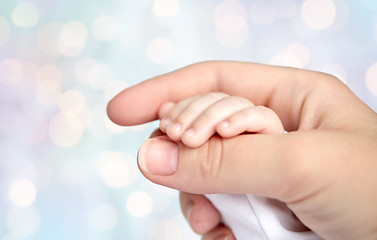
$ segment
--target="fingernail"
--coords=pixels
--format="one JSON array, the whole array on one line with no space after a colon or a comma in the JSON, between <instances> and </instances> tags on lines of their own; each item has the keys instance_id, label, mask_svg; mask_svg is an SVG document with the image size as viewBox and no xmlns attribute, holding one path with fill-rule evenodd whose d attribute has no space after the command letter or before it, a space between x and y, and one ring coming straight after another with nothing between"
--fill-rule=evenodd
<instances>
[{"instance_id":1,"label":"fingernail","mask_svg":"<svg viewBox=\"0 0 377 240\"><path fill-rule=\"evenodd\" d=\"M165 137L157 137L148 140L143 143L139 150L138 155L138 159L139 167L144 171L156 175L170 175L175 173L178 167L179 151L178 144L169 140Z\"/></svg>"},{"instance_id":2,"label":"fingernail","mask_svg":"<svg viewBox=\"0 0 377 240\"><path fill-rule=\"evenodd\" d=\"M185 210L185 215L186 219L190 224L190 216L194 206L194 203L193 202L189 202L186 207Z\"/></svg>"},{"instance_id":3,"label":"fingernail","mask_svg":"<svg viewBox=\"0 0 377 240\"><path fill-rule=\"evenodd\" d=\"M226 128L230 126L230 125L229 121L225 121L221 123L221 126L224 128Z\"/></svg>"},{"instance_id":4,"label":"fingernail","mask_svg":"<svg viewBox=\"0 0 377 240\"><path fill-rule=\"evenodd\" d=\"M226 234L222 234L220 235L215 237L214 240L230 240L230 237Z\"/></svg>"},{"instance_id":5,"label":"fingernail","mask_svg":"<svg viewBox=\"0 0 377 240\"><path fill-rule=\"evenodd\" d=\"M163 118L160 123L160 126L165 128L171 124L172 123L172 119L170 118Z\"/></svg>"},{"instance_id":6,"label":"fingernail","mask_svg":"<svg viewBox=\"0 0 377 240\"><path fill-rule=\"evenodd\" d=\"M192 128L188 129L184 134L184 137L190 137L194 136L195 132L196 131Z\"/></svg>"},{"instance_id":7,"label":"fingernail","mask_svg":"<svg viewBox=\"0 0 377 240\"><path fill-rule=\"evenodd\" d=\"M172 124L174 125L169 126L169 129L171 127L174 131L179 132L180 132L181 128L182 130L181 124L177 123Z\"/></svg>"}]
</instances>

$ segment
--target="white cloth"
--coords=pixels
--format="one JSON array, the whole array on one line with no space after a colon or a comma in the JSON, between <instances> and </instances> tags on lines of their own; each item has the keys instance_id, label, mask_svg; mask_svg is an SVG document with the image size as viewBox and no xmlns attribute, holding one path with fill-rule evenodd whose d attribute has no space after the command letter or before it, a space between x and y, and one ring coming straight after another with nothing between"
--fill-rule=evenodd
<instances>
[{"instance_id":1,"label":"white cloth","mask_svg":"<svg viewBox=\"0 0 377 240\"><path fill-rule=\"evenodd\" d=\"M321 240L321 238L313 232L306 228L293 214L286 205L278 201L267 198L250 195L234 194L207 194L206 196L221 213L224 224L231 228L237 240Z\"/></svg>"}]
</instances>

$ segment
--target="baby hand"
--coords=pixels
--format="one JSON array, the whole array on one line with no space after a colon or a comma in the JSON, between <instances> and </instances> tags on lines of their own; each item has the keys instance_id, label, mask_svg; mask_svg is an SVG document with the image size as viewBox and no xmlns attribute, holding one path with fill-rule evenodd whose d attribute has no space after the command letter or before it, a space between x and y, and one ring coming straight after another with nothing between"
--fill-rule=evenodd
<instances>
[{"instance_id":1,"label":"baby hand","mask_svg":"<svg viewBox=\"0 0 377 240\"><path fill-rule=\"evenodd\" d=\"M173 141L181 141L186 145L193 148L198 147L207 141L212 135L216 133L225 138L229 138L245 132L254 133L283 133L284 131L282 123L274 111L268 108L261 106L256 106L251 102L244 98L236 96L231 96L219 92L215 92L186 99L176 103L169 102L162 105L159 111L160 123L160 130L168 135Z\"/></svg>"}]
</instances>

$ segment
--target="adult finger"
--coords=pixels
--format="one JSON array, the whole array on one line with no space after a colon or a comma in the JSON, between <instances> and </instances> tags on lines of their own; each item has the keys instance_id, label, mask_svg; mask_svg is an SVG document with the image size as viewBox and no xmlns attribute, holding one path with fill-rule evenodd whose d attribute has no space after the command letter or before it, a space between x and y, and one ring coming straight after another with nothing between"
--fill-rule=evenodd
<instances>
[{"instance_id":1,"label":"adult finger","mask_svg":"<svg viewBox=\"0 0 377 240\"><path fill-rule=\"evenodd\" d=\"M214 229L219 225L221 220L221 216L219 212L212 204L204 195L193 194L182 192L180 192L180 203L182 212L186 219L189 223L191 227L196 233L200 234L204 234Z\"/></svg>"},{"instance_id":2,"label":"adult finger","mask_svg":"<svg viewBox=\"0 0 377 240\"><path fill-rule=\"evenodd\" d=\"M377 180L373 169L377 168L375 157L376 147L373 141L375 135L356 134L355 132L347 132L323 130L279 134L254 134L242 135L229 139L225 139L215 136L199 148L193 149L187 147L180 143L172 142L166 135L147 140L139 150L138 159L139 166L144 176L158 184L183 191L197 194L210 193L228 193L251 194L269 197L285 202L303 223L324 238L345 239L350 239L362 236L361 231L368 230L374 225L363 225L357 221L373 222L376 215L374 208L376 193L369 190L377 184ZM337 231L341 226L356 227L359 231ZM351 181L356 176L363 176L358 183ZM356 205L360 205L357 211L351 209ZM360 184L365 187L360 189ZM290 146L301 146L295 148Z\"/></svg>"},{"instance_id":3,"label":"adult finger","mask_svg":"<svg viewBox=\"0 0 377 240\"><path fill-rule=\"evenodd\" d=\"M287 131L298 129L302 116L306 116L303 112L309 111L316 112L315 116L321 118L321 113L327 110L320 106L315 107L315 101L307 101L308 94L318 82L324 79L331 80L329 76L321 73L304 70L282 67L278 67L251 63L229 62L205 62L191 65L170 73L150 79L130 88L124 90L109 102L107 110L111 120L120 125L133 125L148 122L158 118L158 110L164 102L175 102L193 96L211 92L223 92L228 94L247 98L257 105L262 105L273 109L280 117ZM312 121L304 119L305 123ZM312 114L306 115L313 118ZM334 93L329 91L330 95Z\"/></svg>"},{"instance_id":4,"label":"adult finger","mask_svg":"<svg viewBox=\"0 0 377 240\"><path fill-rule=\"evenodd\" d=\"M204 235L202 239L213 240L231 240L235 239L234 235L230 229L221 223L221 216L217 209L213 206L211 202L203 195L180 192L180 203L182 212L185 217L193 230L195 232Z\"/></svg>"},{"instance_id":5,"label":"adult finger","mask_svg":"<svg viewBox=\"0 0 377 240\"><path fill-rule=\"evenodd\" d=\"M221 224L214 229L207 233L203 235L202 240L234 240L236 239L233 234L231 230L227 227Z\"/></svg>"}]
</instances>

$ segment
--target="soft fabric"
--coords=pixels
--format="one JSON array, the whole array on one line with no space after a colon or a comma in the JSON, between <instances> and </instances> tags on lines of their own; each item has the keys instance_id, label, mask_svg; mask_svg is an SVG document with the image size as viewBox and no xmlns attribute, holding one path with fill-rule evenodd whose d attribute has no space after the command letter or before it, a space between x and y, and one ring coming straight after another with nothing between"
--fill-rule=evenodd
<instances>
[{"instance_id":1,"label":"soft fabric","mask_svg":"<svg viewBox=\"0 0 377 240\"><path fill-rule=\"evenodd\" d=\"M207 194L206 196L220 212L222 216L224 224L231 228L237 240L320 240L321 238L313 232L306 228L294 215L288 208L286 205L278 201L267 198L250 195L232 194Z\"/></svg>"}]
</instances>

